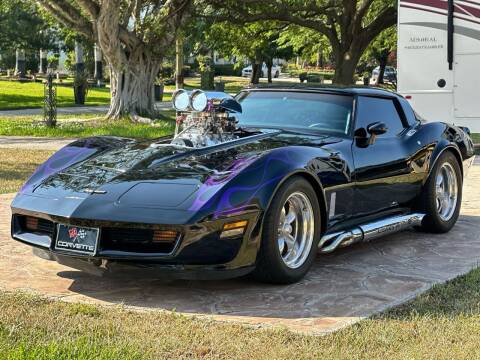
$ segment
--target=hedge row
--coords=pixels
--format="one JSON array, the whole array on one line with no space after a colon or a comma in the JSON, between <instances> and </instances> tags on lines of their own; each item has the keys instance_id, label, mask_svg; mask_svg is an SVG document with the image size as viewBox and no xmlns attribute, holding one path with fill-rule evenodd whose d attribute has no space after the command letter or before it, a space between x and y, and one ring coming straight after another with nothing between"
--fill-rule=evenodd
<instances>
[{"instance_id":1,"label":"hedge row","mask_svg":"<svg viewBox=\"0 0 480 360\"><path fill-rule=\"evenodd\" d=\"M289 75L292 77L301 77L299 76L305 77L309 77L322 78L325 80L332 80L334 76L334 72L330 71L314 71L296 70L292 70L294 71L289 71Z\"/></svg>"},{"instance_id":2,"label":"hedge row","mask_svg":"<svg viewBox=\"0 0 480 360\"><path fill-rule=\"evenodd\" d=\"M242 68L237 68L232 64L227 64L223 65L215 65L215 76L241 76L242 72Z\"/></svg>"},{"instance_id":3,"label":"hedge row","mask_svg":"<svg viewBox=\"0 0 480 360\"><path fill-rule=\"evenodd\" d=\"M237 68L232 64L226 64L224 65L215 65L215 76L241 76L242 68ZM174 69L173 65L169 64L162 65L161 74L163 79L173 78L174 74ZM193 76L197 71L198 73L198 68L196 68L194 63L194 66L184 66L183 71L185 77Z\"/></svg>"}]
</instances>

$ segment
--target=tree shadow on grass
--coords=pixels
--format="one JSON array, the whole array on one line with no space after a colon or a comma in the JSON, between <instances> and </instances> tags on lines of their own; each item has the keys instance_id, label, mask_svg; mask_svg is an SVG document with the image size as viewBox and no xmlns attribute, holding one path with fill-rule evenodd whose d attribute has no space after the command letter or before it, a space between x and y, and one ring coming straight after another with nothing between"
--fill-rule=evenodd
<instances>
[{"instance_id":1,"label":"tree shadow on grass","mask_svg":"<svg viewBox=\"0 0 480 360\"><path fill-rule=\"evenodd\" d=\"M29 108L39 108L43 107L43 100L44 102L43 92L36 95L18 94L2 94L0 97L0 110L9 110ZM60 93L57 97L57 102L58 106L75 106L73 91L73 89L71 94ZM90 94L92 95L87 95L86 101L86 105L99 104L108 104L110 100L108 96L97 96Z\"/></svg>"},{"instance_id":2,"label":"tree shadow on grass","mask_svg":"<svg viewBox=\"0 0 480 360\"><path fill-rule=\"evenodd\" d=\"M43 105L43 98L40 94L38 95L14 94L2 94L0 98L0 110L14 109L18 108L39 107Z\"/></svg>"}]
</instances>

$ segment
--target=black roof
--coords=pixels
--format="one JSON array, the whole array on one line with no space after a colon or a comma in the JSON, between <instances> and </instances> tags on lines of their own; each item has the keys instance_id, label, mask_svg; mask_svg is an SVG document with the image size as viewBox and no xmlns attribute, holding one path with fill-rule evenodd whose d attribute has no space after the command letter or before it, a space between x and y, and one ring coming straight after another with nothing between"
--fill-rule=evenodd
<instances>
[{"instance_id":1,"label":"black roof","mask_svg":"<svg viewBox=\"0 0 480 360\"><path fill-rule=\"evenodd\" d=\"M326 85L318 86L310 86L302 84L294 84L290 85L282 84L269 84L267 85L259 85L247 87L246 91L285 91L315 91L329 93L333 93L353 95L381 96L396 97L402 97L399 94L385 89L365 86L340 86L334 85L330 86Z\"/></svg>"}]
</instances>

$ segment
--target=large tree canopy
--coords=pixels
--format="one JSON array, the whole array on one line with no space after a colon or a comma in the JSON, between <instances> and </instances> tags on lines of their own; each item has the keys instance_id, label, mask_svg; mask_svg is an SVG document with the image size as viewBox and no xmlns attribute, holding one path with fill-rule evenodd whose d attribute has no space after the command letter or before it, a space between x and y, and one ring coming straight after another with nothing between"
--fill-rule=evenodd
<instances>
[{"instance_id":1,"label":"large tree canopy","mask_svg":"<svg viewBox=\"0 0 480 360\"><path fill-rule=\"evenodd\" d=\"M37 3L65 27L72 29L81 35L99 45L111 68L111 86L112 98L108 117L117 118L123 115L153 115L154 107L153 85L158 74L163 56L173 46L177 30L189 13L193 0L53 0L37 0Z\"/></svg>"},{"instance_id":2,"label":"large tree canopy","mask_svg":"<svg viewBox=\"0 0 480 360\"><path fill-rule=\"evenodd\" d=\"M356 65L367 47L383 30L390 27L396 23L397 7L395 0L314 0L310 1L298 0L208 0L213 6L207 16L213 16L220 19L241 24L247 21L252 22L268 20L276 20L312 29L326 36L331 44L336 65L336 70L334 81L341 84L348 84L353 82Z\"/></svg>"},{"instance_id":3,"label":"large tree canopy","mask_svg":"<svg viewBox=\"0 0 480 360\"><path fill-rule=\"evenodd\" d=\"M54 32L46 21L44 21L33 4L20 0L2 0L0 3L0 50L3 53L14 50L18 48L29 50L49 49L53 46Z\"/></svg>"},{"instance_id":4,"label":"large tree canopy","mask_svg":"<svg viewBox=\"0 0 480 360\"><path fill-rule=\"evenodd\" d=\"M281 47L278 42L279 37L285 26L281 26L276 22L249 23L251 24L241 25L233 23L224 22L211 25L205 33L204 43L210 47L220 52L223 56L230 57L245 58L249 60L252 65L252 70L251 83L258 84L261 73L262 64L265 62L269 70L269 80L271 83L271 69L274 58L292 58L291 46L287 46Z\"/></svg>"},{"instance_id":5,"label":"large tree canopy","mask_svg":"<svg viewBox=\"0 0 480 360\"><path fill-rule=\"evenodd\" d=\"M290 47L295 54L305 60L309 63L316 62L318 66L323 66L330 59L331 53L331 46L327 38L322 34L314 30L296 25L288 25L280 34L278 42L282 47Z\"/></svg>"}]
</instances>

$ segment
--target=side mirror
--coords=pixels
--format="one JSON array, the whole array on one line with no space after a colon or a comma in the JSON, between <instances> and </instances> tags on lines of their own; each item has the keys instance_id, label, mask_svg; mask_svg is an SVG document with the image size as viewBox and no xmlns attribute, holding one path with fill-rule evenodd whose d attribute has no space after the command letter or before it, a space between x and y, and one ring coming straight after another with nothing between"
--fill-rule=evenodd
<instances>
[{"instance_id":1,"label":"side mirror","mask_svg":"<svg viewBox=\"0 0 480 360\"><path fill-rule=\"evenodd\" d=\"M375 136L377 136L385 134L388 130L388 129L385 123L381 122L374 122L376 123L369 124L367 127L367 131L370 135Z\"/></svg>"},{"instance_id":2,"label":"side mirror","mask_svg":"<svg viewBox=\"0 0 480 360\"><path fill-rule=\"evenodd\" d=\"M366 129L362 128L357 129L354 134L358 146L362 147L366 147L373 144L375 141L377 136L384 134L388 131L386 124L382 122L375 122L368 125Z\"/></svg>"}]
</instances>

